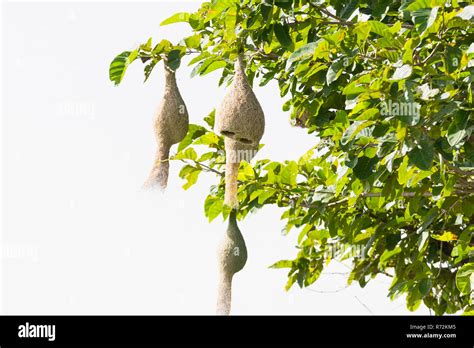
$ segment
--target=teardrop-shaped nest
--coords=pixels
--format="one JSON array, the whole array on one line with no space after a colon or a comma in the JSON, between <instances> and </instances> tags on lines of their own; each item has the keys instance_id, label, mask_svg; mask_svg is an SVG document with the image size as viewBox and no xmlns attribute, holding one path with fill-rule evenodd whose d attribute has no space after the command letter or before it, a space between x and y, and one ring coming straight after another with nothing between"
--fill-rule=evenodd
<instances>
[{"instance_id":1,"label":"teardrop-shaped nest","mask_svg":"<svg viewBox=\"0 0 474 348\"><path fill-rule=\"evenodd\" d=\"M166 80L164 94L155 114L154 125L155 135L157 140L170 145L178 143L185 137L188 131L189 119L187 108L178 88L176 80L175 72L168 68L165 63L165 74Z\"/></svg>"},{"instance_id":2,"label":"teardrop-shaped nest","mask_svg":"<svg viewBox=\"0 0 474 348\"><path fill-rule=\"evenodd\" d=\"M246 263L247 259L247 250L244 239L238 227L236 217L236 211L234 210L230 213L228 227L223 239L220 244L218 251L218 258L220 273L217 300L217 306L216 310L217 314L224 315L230 315L232 298L232 282L234 274L242 270Z\"/></svg>"},{"instance_id":3,"label":"teardrop-shaped nest","mask_svg":"<svg viewBox=\"0 0 474 348\"><path fill-rule=\"evenodd\" d=\"M154 131L157 144L157 148L154 165L147 181L144 187L158 187L162 189L166 188L168 180L169 164L169 153L172 145L180 142L186 135L188 131L189 117L186 106L178 88L176 80L175 72L168 68L165 60L165 87L164 94L155 114L154 121Z\"/></svg>"},{"instance_id":4,"label":"teardrop-shaped nest","mask_svg":"<svg viewBox=\"0 0 474 348\"><path fill-rule=\"evenodd\" d=\"M260 104L248 82L245 72L243 57L242 54L238 56L235 65L235 72L233 81L216 113L216 130L223 135L246 144L258 144L263 135L265 126L265 120L263 111Z\"/></svg>"},{"instance_id":5,"label":"teardrop-shaped nest","mask_svg":"<svg viewBox=\"0 0 474 348\"><path fill-rule=\"evenodd\" d=\"M228 228L225 235L219 246L218 253L218 260L221 272L227 277L233 275L243 269L247 260L247 250L244 238L237 224L236 216L236 212L234 209L229 216Z\"/></svg>"}]
</instances>

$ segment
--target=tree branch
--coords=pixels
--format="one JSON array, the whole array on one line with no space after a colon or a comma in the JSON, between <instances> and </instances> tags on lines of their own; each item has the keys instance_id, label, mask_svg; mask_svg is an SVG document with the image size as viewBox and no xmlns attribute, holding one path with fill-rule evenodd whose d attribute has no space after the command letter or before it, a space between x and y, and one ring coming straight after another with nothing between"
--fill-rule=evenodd
<instances>
[{"instance_id":1,"label":"tree branch","mask_svg":"<svg viewBox=\"0 0 474 348\"><path fill-rule=\"evenodd\" d=\"M225 176L225 172L221 172L213 168L212 168L201 162L195 161L197 160L192 160L180 159L180 161L186 164L189 164L188 160L189 161L190 161L194 164L200 167L204 168L204 171L211 172L223 177Z\"/></svg>"}]
</instances>

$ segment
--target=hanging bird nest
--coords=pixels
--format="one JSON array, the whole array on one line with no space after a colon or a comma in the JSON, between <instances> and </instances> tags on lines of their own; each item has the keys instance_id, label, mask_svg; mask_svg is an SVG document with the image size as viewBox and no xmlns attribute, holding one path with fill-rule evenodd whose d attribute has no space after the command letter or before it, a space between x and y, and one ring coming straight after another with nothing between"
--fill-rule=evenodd
<instances>
[{"instance_id":1,"label":"hanging bird nest","mask_svg":"<svg viewBox=\"0 0 474 348\"><path fill-rule=\"evenodd\" d=\"M172 145L180 142L186 135L188 131L189 119L187 108L177 86L176 77L175 72L167 66L166 59L164 63L165 77L165 89L163 97L156 112L154 120L154 131L157 144L157 148L154 165L147 181L144 187L158 187L164 190L167 186L169 171L169 157L170 149Z\"/></svg>"},{"instance_id":2,"label":"hanging bird nest","mask_svg":"<svg viewBox=\"0 0 474 348\"><path fill-rule=\"evenodd\" d=\"M218 288L217 309L217 314L224 315L229 315L231 308L232 280L234 275L241 270L242 270L246 263L247 259L247 250L245 242L241 232L238 227L236 217L237 211L233 209L229 216L228 228L218 250L218 258L220 274L220 279Z\"/></svg>"},{"instance_id":3,"label":"hanging bird nest","mask_svg":"<svg viewBox=\"0 0 474 348\"><path fill-rule=\"evenodd\" d=\"M263 110L247 80L243 58L243 54L240 54L235 63L235 72L233 81L216 113L216 129L220 134L245 144L258 144L263 135L265 126L265 122Z\"/></svg>"}]
</instances>

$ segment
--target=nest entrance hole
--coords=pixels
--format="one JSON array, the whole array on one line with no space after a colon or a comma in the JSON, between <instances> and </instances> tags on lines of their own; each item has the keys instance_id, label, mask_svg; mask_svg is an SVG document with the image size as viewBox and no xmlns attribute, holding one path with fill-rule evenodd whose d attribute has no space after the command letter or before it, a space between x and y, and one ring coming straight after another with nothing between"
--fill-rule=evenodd
<instances>
[{"instance_id":1,"label":"nest entrance hole","mask_svg":"<svg viewBox=\"0 0 474 348\"><path fill-rule=\"evenodd\" d=\"M253 144L253 141L249 139L240 137L235 133L231 131L224 130L220 133L226 137L236 140L244 144Z\"/></svg>"}]
</instances>

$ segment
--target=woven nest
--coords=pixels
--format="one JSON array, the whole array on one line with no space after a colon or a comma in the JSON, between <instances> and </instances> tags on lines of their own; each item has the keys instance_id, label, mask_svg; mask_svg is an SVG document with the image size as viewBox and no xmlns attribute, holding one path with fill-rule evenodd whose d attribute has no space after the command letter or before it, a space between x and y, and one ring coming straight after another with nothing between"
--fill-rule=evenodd
<instances>
[{"instance_id":1,"label":"woven nest","mask_svg":"<svg viewBox=\"0 0 474 348\"><path fill-rule=\"evenodd\" d=\"M247 259L247 250L244 238L238 227L236 217L236 212L234 209L229 216L229 222L227 230L218 250L218 258L220 270L220 281L218 290L217 313L218 314L226 315L230 313L231 305L231 295L232 281L234 274L242 270L246 263Z\"/></svg>"},{"instance_id":2,"label":"woven nest","mask_svg":"<svg viewBox=\"0 0 474 348\"><path fill-rule=\"evenodd\" d=\"M172 145L180 142L186 135L188 131L189 119L187 108L177 86L175 72L166 66L165 61L165 88L163 98L156 111L154 121L154 131L157 144L157 150L155 158L155 162L148 180L145 185L147 187L159 187L163 189L167 186L169 167L169 153Z\"/></svg>"},{"instance_id":3,"label":"woven nest","mask_svg":"<svg viewBox=\"0 0 474 348\"><path fill-rule=\"evenodd\" d=\"M263 135L265 126L265 122L263 110L247 80L244 64L243 56L239 55L235 64L235 72L233 81L216 113L216 130L223 135L246 144L258 144Z\"/></svg>"},{"instance_id":4,"label":"woven nest","mask_svg":"<svg viewBox=\"0 0 474 348\"><path fill-rule=\"evenodd\" d=\"M239 166L241 161L245 161L250 162L257 152L258 145L250 144L245 144L230 138L225 138L226 159L225 182L225 196L224 203L234 209L238 208L238 202L237 195L238 187L237 182Z\"/></svg>"}]
</instances>

